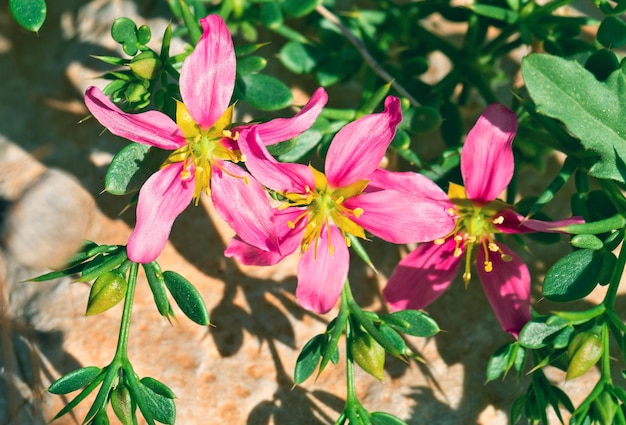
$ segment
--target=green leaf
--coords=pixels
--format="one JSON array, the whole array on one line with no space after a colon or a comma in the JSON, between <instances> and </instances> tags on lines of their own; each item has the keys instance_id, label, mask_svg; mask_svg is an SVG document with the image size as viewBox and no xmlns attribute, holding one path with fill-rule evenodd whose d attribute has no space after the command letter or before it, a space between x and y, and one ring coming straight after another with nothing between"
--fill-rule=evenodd
<instances>
[{"instance_id":1,"label":"green leaf","mask_svg":"<svg viewBox=\"0 0 626 425\"><path fill-rule=\"evenodd\" d=\"M294 382L297 386L302 383L312 375L317 367L322 354L321 352L323 343L326 338L326 334L321 334L315 336L306 343L302 349L296 361L296 364L294 370Z\"/></svg>"},{"instance_id":2,"label":"green leaf","mask_svg":"<svg viewBox=\"0 0 626 425\"><path fill-rule=\"evenodd\" d=\"M45 0L9 0L9 9L13 17L18 24L24 28L30 31L36 32L40 29L44 22L47 14L47 9Z\"/></svg>"},{"instance_id":3,"label":"green leaf","mask_svg":"<svg viewBox=\"0 0 626 425\"><path fill-rule=\"evenodd\" d=\"M598 28L596 37L599 43L608 48L612 49L621 47L626 44L626 24L620 16L607 16L602 21Z\"/></svg>"},{"instance_id":4,"label":"green leaf","mask_svg":"<svg viewBox=\"0 0 626 425\"><path fill-rule=\"evenodd\" d=\"M169 319L171 312L171 306L167 297L165 282L161 268L156 262L142 264L156 305L159 312L162 316Z\"/></svg>"},{"instance_id":5,"label":"green leaf","mask_svg":"<svg viewBox=\"0 0 626 425\"><path fill-rule=\"evenodd\" d=\"M100 367L92 366L89 366L77 369L59 378L49 386L48 391L51 393L60 395L69 393L77 390L89 384L97 378L101 371Z\"/></svg>"},{"instance_id":6,"label":"green leaf","mask_svg":"<svg viewBox=\"0 0 626 425\"><path fill-rule=\"evenodd\" d=\"M251 74L237 77L237 87L241 95L243 100L259 110L270 111L285 108L291 105L293 100L292 94L289 88L279 80L273 77L262 74Z\"/></svg>"},{"instance_id":7,"label":"green leaf","mask_svg":"<svg viewBox=\"0 0 626 425\"><path fill-rule=\"evenodd\" d=\"M592 249L583 249L573 252L558 260L548 271L544 279L542 291L543 295L548 299L552 301L563 302L569 302L581 299L588 295L596 286L598 282L598 278L601 268L603 255L601 251L597 251Z\"/></svg>"},{"instance_id":8,"label":"green leaf","mask_svg":"<svg viewBox=\"0 0 626 425\"><path fill-rule=\"evenodd\" d=\"M610 75L610 74L620 68L620 63L616 55L613 51L606 49L599 49L586 59L585 68L593 74L598 81L605 81Z\"/></svg>"},{"instance_id":9,"label":"green leaf","mask_svg":"<svg viewBox=\"0 0 626 425\"><path fill-rule=\"evenodd\" d=\"M266 59L260 56L254 55L249 55L237 60L236 66L238 75L244 75L251 74L262 70L266 67L267 63Z\"/></svg>"},{"instance_id":10,"label":"green leaf","mask_svg":"<svg viewBox=\"0 0 626 425\"><path fill-rule=\"evenodd\" d=\"M195 287L186 279L178 273L171 271L165 271L163 274L166 286L179 307L188 318L197 323L205 326L209 324L209 315L205 304L201 296Z\"/></svg>"},{"instance_id":11,"label":"green leaf","mask_svg":"<svg viewBox=\"0 0 626 425\"><path fill-rule=\"evenodd\" d=\"M597 154L597 158L590 158L591 165L588 172L594 177L625 181L626 147L626 123L621 112L626 108L626 81L623 72L613 72L606 81L601 82L579 64L559 57L543 54L532 54L523 59L522 72L529 93L536 105L537 111L548 116L562 121L571 133L580 139L582 145Z\"/></svg>"},{"instance_id":12,"label":"green leaf","mask_svg":"<svg viewBox=\"0 0 626 425\"><path fill-rule=\"evenodd\" d=\"M603 249L604 245L603 241L595 235L587 234L580 234L575 236L570 240L571 245L577 248L583 249L598 250Z\"/></svg>"},{"instance_id":13,"label":"green leaf","mask_svg":"<svg viewBox=\"0 0 626 425\"><path fill-rule=\"evenodd\" d=\"M421 106L409 108L407 112L403 114L403 119L399 127L413 134L425 134L439 128L442 122L442 117L438 110L425 106Z\"/></svg>"},{"instance_id":14,"label":"green leaf","mask_svg":"<svg viewBox=\"0 0 626 425\"><path fill-rule=\"evenodd\" d=\"M318 0L279 0L279 4L286 15L293 17L301 17L313 11L317 5Z\"/></svg>"},{"instance_id":15,"label":"green leaf","mask_svg":"<svg viewBox=\"0 0 626 425\"><path fill-rule=\"evenodd\" d=\"M176 397L172 390L167 386L154 378L150 377L144 377L139 381L145 386L153 391L157 394L170 399L175 399Z\"/></svg>"},{"instance_id":16,"label":"green leaf","mask_svg":"<svg viewBox=\"0 0 626 425\"><path fill-rule=\"evenodd\" d=\"M321 117L316 120L316 121L310 128L293 139L295 145L288 151L277 155L280 162L296 162L302 159L321 142L324 135L328 131L329 123L325 118Z\"/></svg>"},{"instance_id":17,"label":"green leaf","mask_svg":"<svg viewBox=\"0 0 626 425\"><path fill-rule=\"evenodd\" d=\"M549 338L562 329L569 325L569 321L556 316L542 316L540 317L534 318L526 324L520 333L518 340L521 346L533 349L538 349L544 347L549 344Z\"/></svg>"},{"instance_id":18,"label":"green leaf","mask_svg":"<svg viewBox=\"0 0 626 425\"><path fill-rule=\"evenodd\" d=\"M110 164L105 177L105 187L106 191L114 195L125 195L139 190L145 182L161 165L168 155L168 152L160 149L137 143L131 143L122 149L115 155Z\"/></svg>"},{"instance_id":19,"label":"green leaf","mask_svg":"<svg viewBox=\"0 0 626 425\"><path fill-rule=\"evenodd\" d=\"M513 349L514 343L509 343L499 348L490 358L487 365L486 373L488 381L492 381L499 378L504 375L508 371L507 367L509 364L509 359L512 353Z\"/></svg>"},{"instance_id":20,"label":"green leaf","mask_svg":"<svg viewBox=\"0 0 626 425\"><path fill-rule=\"evenodd\" d=\"M515 11L501 7L484 4L472 4L468 7L476 13L482 16L500 21L506 22L507 24L511 25L517 22L519 18L519 16Z\"/></svg>"},{"instance_id":21,"label":"green leaf","mask_svg":"<svg viewBox=\"0 0 626 425\"><path fill-rule=\"evenodd\" d=\"M198 21L191 10L187 4L184 0L179 0L181 13L185 25L189 31L189 35L194 45L198 43L202 35L202 30Z\"/></svg>"},{"instance_id":22,"label":"green leaf","mask_svg":"<svg viewBox=\"0 0 626 425\"><path fill-rule=\"evenodd\" d=\"M137 388L136 401L145 417L147 415L157 421L167 425L174 425L176 417L176 409L174 401L170 398L157 393L147 386L140 382Z\"/></svg>"},{"instance_id":23,"label":"green leaf","mask_svg":"<svg viewBox=\"0 0 626 425\"><path fill-rule=\"evenodd\" d=\"M260 11L260 20L266 27L271 29L275 29L283 25L284 19L283 14L281 10L278 5L274 2L269 2L262 5Z\"/></svg>"},{"instance_id":24,"label":"green leaf","mask_svg":"<svg viewBox=\"0 0 626 425\"><path fill-rule=\"evenodd\" d=\"M280 61L287 69L296 74L307 74L312 72L323 60L327 55L324 51L317 47L301 43L294 41L290 41L283 46L280 51L278 56Z\"/></svg>"},{"instance_id":25,"label":"green leaf","mask_svg":"<svg viewBox=\"0 0 626 425\"><path fill-rule=\"evenodd\" d=\"M407 425L406 422L388 413L384 412L371 412L370 415L370 419L373 425Z\"/></svg>"},{"instance_id":26,"label":"green leaf","mask_svg":"<svg viewBox=\"0 0 626 425\"><path fill-rule=\"evenodd\" d=\"M398 332L399 332L418 337L428 337L436 335L440 330L438 324L428 314L415 310L403 310L384 315L379 318Z\"/></svg>"},{"instance_id":27,"label":"green leaf","mask_svg":"<svg viewBox=\"0 0 626 425\"><path fill-rule=\"evenodd\" d=\"M126 279L116 272L107 272L97 278L91 288L88 301L87 309L85 314L88 316L96 315L105 311L115 306L125 297L128 285Z\"/></svg>"},{"instance_id":28,"label":"green leaf","mask_svg":"<svg viewBox=\"0 0 626 425\"><path fill-rule=\"evenodd\" d=\"M114 269L127 260L126 250L125 249L113 254L105 256L100 256L95 258L84 267L81 273L81 277L77 280L80 282L88 282Z\"/></svg>"}]
</instances>

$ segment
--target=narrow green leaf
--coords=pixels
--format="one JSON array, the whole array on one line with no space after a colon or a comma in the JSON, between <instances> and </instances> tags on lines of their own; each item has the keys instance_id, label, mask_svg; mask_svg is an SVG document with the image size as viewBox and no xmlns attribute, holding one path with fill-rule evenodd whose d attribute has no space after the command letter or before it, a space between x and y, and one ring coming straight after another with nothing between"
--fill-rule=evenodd
<instances>
[{"instance_id":1,"label":"narrow green leaf","mask_svg":"<svg viewBox=\"0 0 626 425\"><path fill-rule=\"evenodd\" d=\"M194 45L196 45L200 39L202 35L202 30L198 21L191 10L187 3L183 0L179 0L181 13L183 18L184 23L188 30L189 31L189 35Z\"/></svg>"},{"instance_id":2,"label":"narrow green leaf","mask_svg":"<svg viewBox=\"0 0 626 425\"><path fill-rule=\"evenodd\" d=\"M167 386L163 383L151 377L145 377L140 380L141 384L142 384L157 394L170 399L175 399L176 397L172 390Z\"/></svg>"},{"instance_id":3,"label":"narrow green leaf","mask_svg":"<svg viewBox=\"0 0 626 425\"><path fill-rule=\"evenodd\" d=\"M166 286L179 307L188 318L197 323L205 326L209 324L209 315L205 304L201 296L197 290L189 281L179 274L173 271L165 271L163 274Z\"/></svg>"},{"instance_id":4,"label":"narrow green leaf","mask_svg":"<svg viewBox=\"0 0 626 425\"><path fill-rule=\"evenodd\" d=\"M105 256L101 256L97 257L86 265L81 272L81 277L77 280L80 282L88 282L99 277L99 276L112 270L119 266L127 260L126 250L124 249L117 253Z\"/></svg>"},{"instance_id":5,"label":"narrow green leaf","mask_svg":"<svg viewBox=\"0 0 626 425\"><path fill-rule=\"evenodd\" d=\"M86 387L74 398L61 409L55 416L53 420L57 419L68 413L89 395L104 380L107 375L106 371L108 367L105 367L99 375Z\"/></svg>"},{"instance_id":6,"label":"narrow green leaf","mask_svg":"<svg viewBox=\"0 0 626 425\"><path fill-rule=\"evenodd\" d=\"M278 2L286 15L296 18L305 16L314 10L319 0L279 0Z\"/></svg>"},{"instance_id":7,"label":"narrow green leaf","mask_svg":"<svg viewBox=\"0 0 626 425\"><path fill-rule=\"evenodd\" d=\"M381 316L380 319L387 324L399 332L418 337L428 337L436 335L440 330L439 326L430 316L423 312L409 309L410 310L403 310Z\"/></svg>"},{"instance_id":8,"label":"narrow green leaf","mask_svg":"<svg viewBox=\"0 0 626 425\"><path fill-rule=\"evenodd\" d=\"M167 295L164 277L160 267L156 262L142 264L145 271L149 286L153 295L154 300L158 310L161 315L162 316L169 319L171 308Z\"/></svg>"},{"instance_id":9,"label":"narrow green leaf","mask_svg":"<svg viewBox=\"0 0 626 425\"><path fill-rule=\"evenodd\" d=\"M322 353L321 353L323 342L326 337L325 334L319 334L310 339L303 347L296 361L296 364L294 370L294 384L298 385L302 383L312 375L317 367Z\"/></svg>"},{"instance_id":10,"label":"narrow green leaf","mask_svg":"<svg viewBox=\"0 0 626 425\"><path fill-rule=\"evenodd\" d=\"M49 386L48 391L54 394L66 394L77 390L93 382L99 375L102 369L95 366L89 366L77 369L61 377Z\"/></svg>"},{"instance_id":11,"label":"narrow green leaf","mask_svg":"<svg viewBox=\"0 0 626 425\"><path fill-rule=\"evenodd\" d=\"M406 422L388 413L384 412L372 412L370 415L370 419L373 425L407 425Z\"/></svg>"},{"instance_id":12,"label":"narrow green leaf","mask_svg":"<svg viewBox=\"0 0 626 425\"><path fill-rule=\"evenodd\" d=\"M504 22L511 25L517 22L519 18L519 16L515 11L501 7L484 4L479 4L475 3L477 4L472 4L468 7L476 13L482 16Z\"/></svg>"},{"instance_id":13,"label":"narrow green leaf","mask_svg":"<svg viewBox=\"0 0 626 425\"><path fill-rule=\"evenodd\" d=\"M47 9L45 0L9 0L9 9L13 17L18 24L27 30L36 32L40 29L44 22L47 14Z\"/></svg>"},{"instance_id":14,"label":"narrow green leaf","mask_svg":"<svg viewBox=\"0 0 626 425\"><path fill-rule=\"evenodd\" d=\"M490 358L487 365L486 372L487 377L487 381L492 381L497 379L505 375L509 361L512 351L512 347L514 343L509 343L499 348Z\"/></svg>"}]
</instances>

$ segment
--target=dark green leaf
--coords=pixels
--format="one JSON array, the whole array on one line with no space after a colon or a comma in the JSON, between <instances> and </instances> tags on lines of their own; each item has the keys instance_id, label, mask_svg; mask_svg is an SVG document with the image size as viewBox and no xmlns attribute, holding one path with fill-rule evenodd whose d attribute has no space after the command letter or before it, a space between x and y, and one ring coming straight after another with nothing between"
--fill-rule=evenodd
<instances>
[{"instance_id":1,"label":"dark green leaf","mask_svg":"<svg viewBox=\"0 0 626 425\"><path fill-rule=\"evenodd\" d=\"M144 377L139 381L148 388L153 391L157 394L170 399L175 399L176 397L172 390L167 386L154 378L150 377Z\"/></svg>"},{"instance_id":2,"label":"dark green leaf","mask_svg":"<svg viewBox=\"0 0 626 425\"><path fill-rule=\"evenodd\" d=\"M37 32L43 24L45 20L47 12L46 4L45 0L9 0L9 9L13 17L18 24L29 31Z\"/></svg>"},{"instance_id":3,"label":"dark green leaf","mask_svg":"<svg viewBox=\"0 0 626 425\"><path fill-rule=\"evenodd\" d=\"M194 45L198 43L202 35L202 30L198 21L191 10L186 2L181 0L180 3L180 8L184 23L189 32L189 35Z\"/></svg>"},{"instance_id":4,"label":"dark green leaf","mask_svg":"<svg viewBox=\"0 0 626 425\"><path fill-rule=\"evenodd\" d=\"M509 363L509 359L512 353L514 343L510 343L503 346L498 349L490 358L487 365L486 373L488 381L492 381L499 378L504 375L507 371L507 367Z\"/></svg>"},{"instance_id":5,"label":"dark green leaf","mask_svg":"<svg viewBox=\"0 0 626 425\"><path fill-rule=\"evenodd\" d=\"M209 325L209 315L205 304L201 296L195 287L186 279L178 273L171 271L165 271L163 275L166 285L172 296L185 315L193 321L201 325Z\"/></svg>"},{"instance_id":6,"label":"dark green leaf","mask_svg":"<svg viewBox=\"0 0 626 425\"><path fill-rule=\"evenodd\" d=\"M593 74L597 80L602 81L606 80L610 75L613 72L620 68L620 64L616 55L613 51L606 49L599 49L586 59L585 68Z\"/></svg>"},{"instance_id":7,"label":"dark green leaf","mask_svg":"<svg viewBox=\"0 0 626 425\"><path fill-rule=\"evenodd\" d=\"M286 15L293 17L301 17L313 11L317 5L319 0L279 0L279 4Z\"/></svg>"},{"instance_id":8,"label":"dark green leaf","mask_svg":"<svg viewBox=\"0 0 626 425\"><path fill-rule=\"evenodd\" d=\"M77 281L84 282L88 282L96 278L105 273L109 272L119 266L127 260L126 250L125 249L110 255L96 257L84 267L81 273L81 277Z\"/></svg>"},{"instance_id":9,"label":"dark green leaf","mask_svg":"<svg viewBox=\"0 0 626 425\"><path fill-rule=\"evenodd\" d=\"M157 262L142 264L156 305L159 312L162 316L168 318L170 315L171 307L166 293L164 276Z\"/></svg>"},{"instance_id":10,"label":"dark green leaf","mask_svg":"<svg viewBox=\"0 0 626 425\"><path fill-rule=\"evenodd\" d=\"M174 425L176 417L176 409L174 401L170 398L166 397L155 392L147 386L140 383L137 387L136 402L145 418L146 415L161 423L168 425Z\"/></svg>"},{"instance_id":11,"label":"dark green leaf","mask_svg":"<svg viewBox=\"0 0 626 425\"><path fill-rule=\"evenodd\" d=\"M440 330L438 324L427 314L417 310L402 310L393 313L381 316L381 320L399 332L418 337L429 337L437 334Z\"/></svg>"},{"instance_id":12,"label":"dark green leaf","mask_svg":"<svg viewBox=\"0 0 626 425\"><path fill-rule=\"evenodd\" d=\"M582 249L573 252L558 260L548 271L544 280L542 292L545 297L551 301L564 302L568 302L581 299L588 295L597 285L603 257L602 252L590 249Z\"/></svg>"},{"instance_id":13,"label":"dark green leaf","mask_svg":"<svg viewBox=\"0 0 626 425\"><path fill-rule=\"evenodd\" d=\"M151 32L150 28L146 25L143 25L138 28L136 32L137 40L140 44L145 45L151 40Z\"/></svg>"},{"instance_id":14,"label":"dark green leaf","mask_svg":"<svg viewBox=\"0 0 626 425\"><path fill-rule=\"evenodd\" d=\"M139 190L145 182L161 165L168 155L168 152L160 149L137 143L130 143L117 153L110 164L105 177L105 187L107 192L116 195L124 195Z\"/></svg>"},{"instance_id":15,"label":"dark green leaf","mask_svg":"<svg viewBox=\"0 0 626 425\"><path fill-rule=\"evenodd\" d=\"M267 60L261 56L253 55L249 55L237 60L237 73L240 75L245 75L250 74L261 71L265 68L267 64Z\"/></svg>"},{"instance_id":16,"label":"dark green leaf","mask_svg":"<svg viewBox=\"0 0 626 425\"><path fill-rule=\"evenodd\" d=\"M262 4L260 11L260 17L262 24L271 29L277 28L283 25L284 18L281 10L276 2L270 2Z\"/></svg>"},{"instance_id":17,"label":"dark green leaf","mask_svg":"<svg viewBox=\"0 0 626 425\"><path fill-rule=\"evenodd\" d=\"M278 159L283 162L296 162L302 159L319 144L327 130L328 132L329 122L324 118L318 118L314 124L307 130L293 139L295 145L289 151L279 154Z\"/></svg>"},{"instance_id":18,"label":"dark green leaf","mask_svg":"<svg viewBox=\"0 0 626 425\"><path fill-rule=\"evenodd\" d=\"M111 30L111 35L113 39L117 42L121 44L134 44L137 40L137 29L136 25L133 20L125 17L115 19L112 25Z\"/></svg>"},{"instance_id":19,"label":"dark green leaf","mask_svg":"<svg viewBox=\"0 0 626 425\"><path fill-rule=\"evenodd\" d=\"M289 88L279 80L273 77L262 74L248 74L237 78L237 86L242 96L242 100L247 102L254 107L260 110L269 111L281 109L290 106L293 100L292 94Z\"/></svg>"},{"instance_id":20,"label":"dark green leaf","mask_svg":"<svg viewBox=\"0 0 626 425\"><path fill-rule=\"evenodd\" d=\"M100 373L101 369L95 366L87 366L73 371L61 377L49 386L48 391L54 394L66 394L77 390L91 383Z\"/></svg>"},{"instance_id":21,"label":"dark green leaf","mask_svg":"<svg viewBox=\"0 0 626 425\"><path fill-rule=\"evenodd\" d=\"M604 46L612 49L621 47L626 44L626 24L620 16L607 16L602 21L597 31L597 40Z\"/></svg>"},{"instance_id":22,"label":"dark green leaf","mask_svg":"<svg viewBox=\"0 0 626 425\"><path fill-rule=\"evenodd\" d=\"M434 108L423 106L418 107L411 107L407 112L403 114L403 119L400 127L408 131L413 134L426 134L440 127L442 120L441 114Z\"/></svg>"},{"instance_id":23,"label":"dark green leaf","mask_svg":"<svg viewBox=\"0 0 626 425\"><path fill-rule=\"evenodd\" d=\"M517 13L509 9L504 8L485 4L480 4L476 3L470 5L469 8L479 15L489 18L504 22L511 25L518 21L519 17Z\"/></svg>"},{"instance_id":24,"label":"dark green leaf","mask_svg":"<svg viewBox=\"0 0 626 425\"><path fill-rule=\"evenodd\" d=\"M322 353L321 353L323 342L326 337L325 333L315 336L304 345L297 359L294 371L294 383L298 386L312 375L317 367Z\"/></svg>"}]
</instances>

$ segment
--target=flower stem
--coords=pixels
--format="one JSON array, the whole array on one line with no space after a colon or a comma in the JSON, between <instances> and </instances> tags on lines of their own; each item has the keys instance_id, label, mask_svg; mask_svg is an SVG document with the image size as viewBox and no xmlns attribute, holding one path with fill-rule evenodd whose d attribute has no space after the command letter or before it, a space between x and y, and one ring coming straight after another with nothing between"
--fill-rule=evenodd
<instances>
[{"instance_id":1,"label":"flower stem","mask_svg":"<svg viewBox=\"0 0 626 425\"><path fill-rule=\"evenodd\" d=\"M128 338L130 327L130 322L138 272L139 264L133 262L130 267L127 290L125 298L118 340L115 357L113 363L120 361L125 364L128 360L127 347L128 349Z\"/></svg>"},{"instance_id":2,"label":"flower stem","mask_svg":"<svg viewBox=\"0 0 626 425\"><path fill-rule=\"evenodd\" d=\"M613 311L613 308L617 294L618 289L620 284L621 278L624 268L626 265L626 250L622 244L619 255L612 274L607 293L603 302L606 307L608 311Z\"/></svg>"}]
</instances>

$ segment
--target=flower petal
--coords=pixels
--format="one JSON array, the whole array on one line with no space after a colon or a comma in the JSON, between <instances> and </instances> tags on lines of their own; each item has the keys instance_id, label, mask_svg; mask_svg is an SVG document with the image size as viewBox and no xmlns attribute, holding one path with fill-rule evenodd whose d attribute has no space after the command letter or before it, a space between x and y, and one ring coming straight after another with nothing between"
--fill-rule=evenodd
<instances>
[{"instance_id":1,"label":"flower petal","mask_svg":"<svg viewBox=\"0 0 626 425\"><path fill-rule=\"evenodd\" d=\"M294 116L290 118L277 118L264 123L248 125L234 128L235 131L240 131L246 128L255 127L262 142L266 145L270 145L293 138L299 135L310 128L314 123L327 102L328 98L326 91L320 87L313 94L305 106Z\"/></svg>"},{"instance_id":2,"label":"flower petal","mask_svg":"<svg viewBox=\"0 0 626 425\"><path fill-rule=\"evenodd\" d=\"M368 177L369 183L366 189L367 192L376 190L391 189L402 192L409 193L421 198L443 202L448 205L452 206L447 194L436 184L424 175L413 172L396 172L378 168Z\"/></svg>"},{"instance_id":3,"label":"flower petal","mask_svg":"<svg viewBox=\"0 0 626 425\"><path fill-rule=\"evenodd\" d=\"M236 64L233 44L230 32L222 18L217 15L210 15L200 21L203 28L203 34L194 50L184 61L181 70L179 84L182 99L190 114L201 129L209 129L217 121L227 108L233 93L235 81Z\"/></svg>"},{"instance_id":4,"label":"flower petal","mask_svg":"<svg viewBox=\"0 0 626 425\"><path fill-rule=\"evenodd\" d=\"M383 295L392 310L417 309L425 308L442 295L457 276L462 257L454 257L455 241L450 238L441 245L430 243L423 244L402 259L391 275L383 291Z\"/></svg>"},{"instance_id":5,"label":"flower petal","mask_svg":"<svg viewBox=\"0 0 626 425\"><path fill-rule=\"evenodd\" d=\"M241 151L245 158L246 166L252 175L263 185L279 192L305 193L307 187L311 189L315 188L315 182L312 171L305 165L293 163L281 163L272 157L263 144L255 128L240 132L239 139L239 146Z\"/></svg>"},{"instance_id":6,"label":"flower petal","mask_svg":"<svg viewBox=\"0 0 626 425\"><path fill-rule=\"evenodd\" d=\"M247 243L237 236L235 236L228 244L224 254L227 258L235 258L240 263L245 265L264 266L268 266L273 265L282 260L286 256L277 251L265 251Z\"/></svg>"},{"instance_id":7,"label":"flower petal","mask_svg":"<svg viewBox=\"0 0 626 425\"><path fill-rule=\"evenodd\" d=\"M330 242L334 249L332 255L328 247L328 231L323 231L320 238L316 257L314 247L310 247L302 256L297 269L298 282L296 296L299 302L304 308L320 313L325 313L332 309L340 295L348 274L349 264L349 252L341 232L336 226L330 225Z\"/></svg>"},{"instance_id":8,"label":"flower petal","mask_svg":"<svg viewBox=\"0 0 626 425\"><path fill-rule=\"evenodd\" d=\"M174 163L153 174L146 182L140 191L137 205L136 226L129 238L127 246L128 258L132 261L140 263L147 263L155 260L163 249L168 239L174 221L186 208L192 200L195 186L193 178L184 180L180 177L183 170L183 163Z\"/></svg>"},{"instance_id":9,"label":"flower petal","mask_svg":"<svg viewBox=\"0 0 626 425\"><path fill-rule=\"evenodd\" d=\"M105 96L101 90L95 87L89 87L85 93L85 104L94 117L113 134L135 142L168 150L175 150L182 146L186 143L183 133L177 125L166 115L158 111L151 111L135 114L129 114L122 111Z\"/></svg>"},{"instance_id":10,"label":"flower petal","mask_svg":"<svg viewBox=\"0 0 626 425\"><path fill-rule=\"evenodd\" d=\"M488 300L494 312L504 331L510 333L516 338L523 327L530 319L530 275L527 267L521 259L511 250L507 247L500 244L498 245L506 255L510 256L511 261L504 261L499 254L490 253L489 259L493 262L493 268L491 272L486 272L483 266L485 259L484 250L477 250L477 272Z\"/></svg>"},{"instance_id":11,"label":"flower petal","mask_svg":"<svg viewBox=\"0 0 626 425\"><path fill-rule=\"evenodd\" d=\"M561 229L566 226L573 224L580 224L584 223L584 219L581 217L573 217L566 219L554 221L545 221L530 219L528 219L521 215L510 209L505 209L497 213L495 218L502 217L504 222L496 225L499 232L506 233L531 233L535 232L556 233L565 233Z\"/></svg>"},{"instance_id":12,"label":"flower petal","mask_svg":"<svg viewBox=\"0 0 626 425\"><path fill-rule=\"evenodd\" d=\"M325 162L325 172L330 186L336 188L347 186L361 179L365 179L377 169L386 152L387 148L391 142L395 134L397 126L402 119L399 99L390 95L385 101L385 109L382 113L370 114L348 124L337 133L329 147Z\"/></svg>"},{"instance_id":13,"label":"flower petal","mask_svg":"<svg viewBox=\"0 0 626 425\"><path fill-rule=\"evenodd\" d=\"M517 118L515 113L501 104L494 103L488 106L469 133L462 149L461 158L461 171L468 198L474 201L488 202L496 199L509 183L512 177L514 169L514 160L512 150L512 142L517 130Z\"/></svg>"},{"instance_id":14,"label":"flower petal","mask_svg":"<svg viewBox=\"0 0 626 425\"><path fill-rule=\"evenodd\" d=\"M247 243L265 251L274 251L279 252L278 240L273 221L273 210L269 202L267 194L258 181L253 178L241 168L233 163L226 161L220 164L221 169L214 165L211 181L211 192L213 203L218 213L235 231L240 238Z\"/></svg>"},{"instance_id":15,"label":"flower petal","mask_svg":"<svg viewBox=\"0 0 626 425\"><path fill-rule=\"evenodd\" d=\"M376 192L366 193L347 199L343 205L350 209L360 208L364 211L357 217L349 217L355 222L371 233L389 242L396 243L410 243L431 241L446 236L454 229L454 220L446 210L448 205L442 202L423 199L413 195L393 190L383 190Z\"/></svg>"}]
</instances>

